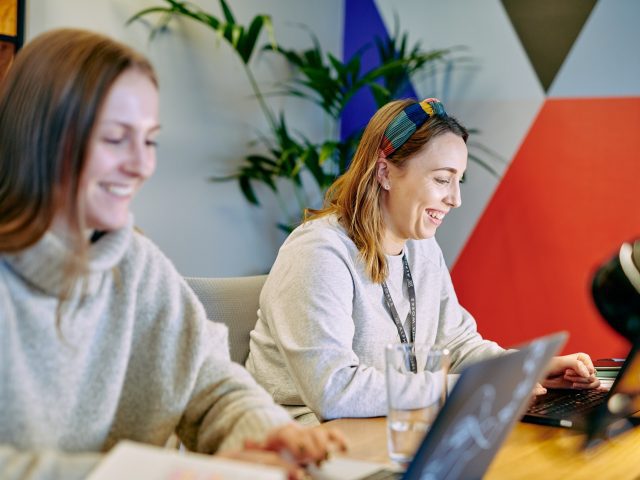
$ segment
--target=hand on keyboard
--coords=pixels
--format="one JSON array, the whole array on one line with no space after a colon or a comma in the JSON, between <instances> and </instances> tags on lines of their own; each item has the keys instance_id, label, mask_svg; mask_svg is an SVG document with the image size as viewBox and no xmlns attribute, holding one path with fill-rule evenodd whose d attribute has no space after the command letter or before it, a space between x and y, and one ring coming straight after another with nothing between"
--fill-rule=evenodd
<instances>
[{"instance_id":1,"label":"hand on keyboard","mask_svg":"<svg viewBox=\"0 0 640 480\"><path fill-rule=\"evenodd\" d=\"M544 387L551 388L563 388L586 389L596 388L600 385L600 381L595 377L595 369L592 361L588 354L584 353L577 353L568 355L553 357L551 361L547 378L543 382Z\"/></svg>"}]
</instances>

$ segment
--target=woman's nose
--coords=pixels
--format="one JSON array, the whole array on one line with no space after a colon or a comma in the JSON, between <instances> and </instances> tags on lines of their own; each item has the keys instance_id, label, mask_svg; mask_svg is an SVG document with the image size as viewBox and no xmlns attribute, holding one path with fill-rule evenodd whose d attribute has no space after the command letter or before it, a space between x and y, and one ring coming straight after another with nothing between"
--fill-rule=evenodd
<instances>
[{"instance_id":1,"label":"woman's nose","mask_svg":"<svg viewBox=\"0 0 640 480\"><path fill-rule=\"evenodd\" d=\"M155 170L156 162L156 157L155 148L147 143L146 140L134 142L131 149L129 161L126 164L126 168L129 173L140 177L147 178L152 175Z\"/></svg>"},{"instance_id":2,"label":"woman's nose","mask_svg":"<svg viewBox=\"0 0 640 480\"><path fill-rule=\"evenodd\" d=\"M461 198L460 183L453 181L446 198L445 203L452 208L456 208L460 207L462 202Z\"/></svg>"}]
</instances>

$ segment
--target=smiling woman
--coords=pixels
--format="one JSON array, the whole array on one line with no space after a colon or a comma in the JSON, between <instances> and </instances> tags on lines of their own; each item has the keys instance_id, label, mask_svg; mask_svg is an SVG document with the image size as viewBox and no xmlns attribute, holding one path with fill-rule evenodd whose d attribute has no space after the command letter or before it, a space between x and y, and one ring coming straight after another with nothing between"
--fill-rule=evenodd
<instances>
[{"instance_id":1,"label":"smiling woman","mask_svg":"<svg viewBox=\"0 0 640 480\"><path fill-rule=\"evenodd\" d=\"M370 120L348 171L328 189L324 209L311 213L306 222L292 233L281 248L261 294L258 324L252 333L247 367L276 400L303 422L346 417L373 417L387 414L383 352L387 344L402 341L442 347L451 351L453 373L482 358L501 354L504 350L493 342L485 340L478 334L474 318L458 303L445 262L434 235L450 210L461 205L460 184L467 166L466 129L446 112L441 103L434 98L421 101L407 100L392 102L381 108ZM570 382L582 375L581 386L590 387L598 384L588 355L555 362L554 380ZM581 373L564 377L569 368Z\"/></svg>"},{"instance_id":2,"label":"smiling woman","mask_svg":"<svg viewBox=\"0 0 640 480\"><path fill-rule=\"evenodd\" d=\"M127 46L102 35L82 30L64 29L42 33L21 50L0 90L0 339L0 405L4 408L0 425L0 462L3 479L82 479L121 438L162 446L175 431L186 448L203 453L218 453L236 459L277 465L298 476L300 465L324 459L332 443L342 446L341 437L330 429L304 429L294 423L241 366L230 361L225 326L208 321L203 306L169 261L150 240L134 230L130 202L142 184L152 175L156 165L155 138L158 131L158 89L153 67L144 57Z\"/></svg>"}]
</instances>

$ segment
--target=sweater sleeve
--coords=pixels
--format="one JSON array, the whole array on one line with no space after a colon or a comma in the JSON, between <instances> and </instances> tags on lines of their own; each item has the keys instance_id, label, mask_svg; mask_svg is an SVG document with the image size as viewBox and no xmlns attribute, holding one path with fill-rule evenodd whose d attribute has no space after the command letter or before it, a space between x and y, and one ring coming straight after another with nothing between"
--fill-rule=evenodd
<instances>
[{"instance_id":1,"label":"sweater sleeve","mask_svg":"<svg viewBox=\"0 0 640 480\"><path fill-rule=\"evenodd\" d=\"M347 253L342 243L317 235L311 235L282 249L266 284L261 301L261 310L297 390L305 404L323 419L382 416L386 414L386 398L384 374L374 367L362 364L353 349L355 326L353 318L354 283ZM286 399L278 398L281 403L287 403Z\"/></svg>"},{"instance_id":2,"label":"sweater sleeve","mask_svg":"<svg viewBox=\"0 0 640 480\"><path fill-rule=\"evenodd\" d=\"M204 308L194 293L164 255L155 246L149 245L151 257L141 288L148 293L150 285L155 285L150 297L145 297L145 311L153 310L151 316L137 315L142 322L139 342L135 348L137 378L148 385L146 397L136 399L145 403L146 410L167 410L180 415L176 427L177 434L188 449L204 453L211 453L223 449L241 448L246 438L258 440L274 427L292 421L287 412L274 403L270 395L259 386L242 366L231 361L229 354L227 326L207 320Z\"/></svg>"},{"instance_id":3,"label":"sweater sleeve","mask_svg":"<svg viewBox=\"0 0 640 480\"><path fill-rule=\"evenodd\" d=\"M53 450L31 451L20 451L11 446L0 444L0 477L4 480L52 480L63 479L67 480L84 479L100 460L103 455L98 453L65 453Z\"/></svg>"},{"instance_id":4,"label":"sweater sleeve","mask_svg":"<svg viewBox=\"0 0 640 480\"><path fill-rule=\"evenodd\" d=\"M458 373L466 366L482 359L502 354L505 350L494 342L486 340L478 333L476 321L470 313L459 304L450 276L443 259L441 258L442 279L439 329L437 343L446 347L451 352L452 366L452 373Z\"/></svg>"},{"instance_id":5,"label":"sweater sleeve","mask_svg":"<svg viewBox=\"0 0 640 480\"><path fill-rule=\"evenodd\" d=\"M191 395L177 430L179 436L188 448L195 451L206 453L222 450L241 448L245 439L261 440L271 428L293 421L287 412L274 403L270 395L259 386L242 366L230 360L227 345L226 326L210 322L204 325L205 329L202 340L203 357L200 363ZM223 344L225 348L213 348Z\"/></svg>"}]
</instances>

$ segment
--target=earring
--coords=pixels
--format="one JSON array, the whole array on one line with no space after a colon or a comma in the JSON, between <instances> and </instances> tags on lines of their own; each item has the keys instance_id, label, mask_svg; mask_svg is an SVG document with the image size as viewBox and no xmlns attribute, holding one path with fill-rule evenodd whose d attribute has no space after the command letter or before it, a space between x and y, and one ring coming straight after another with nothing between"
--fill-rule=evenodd
<instances>
[{"instance_id":1,"label":"earring","mask_svg":"<svg viewBox=\"0 0 640 480\"><path fill-rule=\"evenodd\" d=\"M386 190L389 190L390 188L390 187L389 183L385 183L383 188Z\"/></svg>"}]
</instances>

